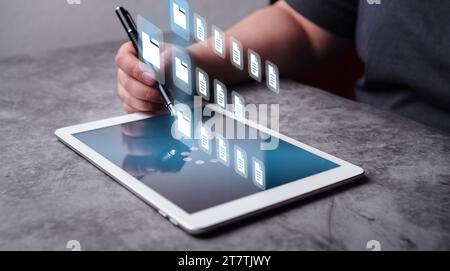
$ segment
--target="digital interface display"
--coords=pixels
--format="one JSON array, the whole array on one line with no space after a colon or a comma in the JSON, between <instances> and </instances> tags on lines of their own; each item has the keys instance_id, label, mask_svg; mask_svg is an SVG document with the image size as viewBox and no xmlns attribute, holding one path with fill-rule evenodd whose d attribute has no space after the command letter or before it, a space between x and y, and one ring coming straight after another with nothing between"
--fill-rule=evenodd
<instances>
[{"instance_id":1,"label":"digital interface display","mask_svg":"<svg viewBox=\"0 0 450 271\"><path fill-rule=\"evenodd\" d=\"M329 170L339 167L339 165L305 150L279 139L274 150L263 150L261 146L274 138L265 138L255 129L235 120L216 113L213 117L203 118L195 126L182 116L174 118L166 114L128 123L74 134L76 138L128 173L190 214L256 193ZM204 128L214 117L227 119L222 123L240 125L248 135L253 133L259 135L255 138L241 139L236 135L220 134L218 129ZM187 134L191 131L198 131L198 137L191 139L174 139L172 126L180 130L181 134ZM208 133L215 134L212 138Z\"/></svg>"}]
</instances>

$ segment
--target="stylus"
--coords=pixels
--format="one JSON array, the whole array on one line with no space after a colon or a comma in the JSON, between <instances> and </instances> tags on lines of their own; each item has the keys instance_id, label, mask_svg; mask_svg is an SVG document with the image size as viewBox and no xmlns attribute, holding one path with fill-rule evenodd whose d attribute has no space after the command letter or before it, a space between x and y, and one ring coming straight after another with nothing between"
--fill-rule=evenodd
<instances>
[{"instance_id":1,"label":"stylus","mask_svg":"<svg viewBox=\"0 0 450 271\"><path fill-rule=\"evenodd\" d=\"M124 28L138 55L140 55L141 50L140 49L138 41L138 34L136 25L133 19L128 11L120 6L116 8L116 13ZM175 110L173 104L172 99L168 90L163 85L156 81L155 86L158 90L161 96L163 102L165 106L172 116L175 116Z\"/></svg>"}]
</instances>

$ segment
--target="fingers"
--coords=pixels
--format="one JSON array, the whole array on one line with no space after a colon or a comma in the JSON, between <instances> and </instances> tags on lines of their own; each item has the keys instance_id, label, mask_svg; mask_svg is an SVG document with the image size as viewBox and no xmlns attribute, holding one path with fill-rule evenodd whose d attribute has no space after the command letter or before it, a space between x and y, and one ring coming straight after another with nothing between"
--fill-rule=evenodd
<instances>
[{"instance_id":1,"label":"fingers","mask_svg":"<svg viewBox=\"0 0 450 271\"><path fill-rule=\"evenodd\" d=\"M122 103L122 106L125 112L127 112L129 114L140 112L139 110L131 107L124 103Z\"/></svg>"},{"instance_id":2,"label":"fingers","mask_svg":"<svg viewBox=\"0 0 450 271\"><path fill-rule=\"evenodd\" d=\"M160 110L162 106L160 103L153 103L149 101L143 100L135 97L128 92L124 86L119 83L118 86L118 95L119 97L122 101L124 105L124 109L129 113L140 112L152 112Z\"/></svg>"},{"instance_id":3,"label":"fingers","mask_svg":"<svg viewBox=\"0 0 450 271\"><path fill-rule=\"evenodd\" d=\"M144 83L150 86L156 84L156 79L155 72L147 65L141 62L136 55L136 52L131 42L127 42L121 46L115 58L115 62L118 68L127 74L135 79ZM163 45L163 49L161 53L161 70L165 70L170 60L170 54L169 45Z\"/></svg>"},{"instance_id":4,"label":"fingers","mask_svg":"<svg viewBox=\"0 0 450 271\"><path fill-rule=\"evenodd\" d=\"M156 103L161 103L161 98L158 91L129 76L123 71L120 69L118 69L118 83L124 87L130 94L136 98L146 101Z\"/></svg>"},{"instance_id":5,"label":"fingers","mask_svg":"<svg viewBox=\"0 0 450 271\"><path fill-rule=\"evenodd\" d=\"M156 83L156 76L154 71L148 66L140 61L136 56L136 51L131 42L127 42L120 47L116 56L115 61L118 68L118 95L122 101L124 109L129 113L140 112L145 112L152 113L161 112L163 108L161 98L159 93L156 89L151 87ZM166 69L170 61L170 44L162 44L161 65L161 69Z\"/></svg>"},{"instance_id":6,"label":"fingers","mask_svg":"<svg viewBox=\"0 0 450 271\"><path fill-rule=\"evenodd\" d=\"M136 55L136 52L131 42L127 42L121 46L115 58L115 62L118 68L124 72L131 77L146 84L152 86L155 82L155 76L153 72L144 64L140 62Z\"/></svg>"}]
</instances>

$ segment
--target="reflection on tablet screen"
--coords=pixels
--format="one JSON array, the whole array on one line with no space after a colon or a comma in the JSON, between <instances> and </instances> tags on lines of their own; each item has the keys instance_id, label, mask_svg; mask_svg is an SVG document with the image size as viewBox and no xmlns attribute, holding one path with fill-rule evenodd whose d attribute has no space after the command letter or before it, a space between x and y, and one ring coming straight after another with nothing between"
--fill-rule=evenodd
<instances>
[{"instance_id":1,"label":"reflection on tablet screen","mask_svg":"<svg viewBox=\"0 0 450 271\"><path fill-rule=\"evenodd\" d=\"M207 129L199 128L211 119L205 118L200 122L198 127L199 135L197 139L179 140L173 138L171 131L173 119L167 115L162 115L142 120L75 134L76 138L181 208L191 214L224 203L335 168L339 165L279 139L278 147L274 150L261 150L260 146L263 141L260 137L253 139L232 139L228 136L218 135L214 138L207 137ZM245 125L246 134L258 134L254 128ZM235 120L227 119L237 125ZM214 117L223 117L217 113ZM213 128L213 133L219 131Z\"/></svg>"}]
</instances>

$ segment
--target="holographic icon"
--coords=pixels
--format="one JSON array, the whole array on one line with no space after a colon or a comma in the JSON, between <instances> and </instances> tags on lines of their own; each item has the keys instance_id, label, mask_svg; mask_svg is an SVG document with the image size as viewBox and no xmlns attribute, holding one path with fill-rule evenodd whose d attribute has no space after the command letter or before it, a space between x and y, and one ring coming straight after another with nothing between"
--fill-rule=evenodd
<instances>
[{"instance_id":1,"label":"holographic icon","mask_svg":"<svg viewBox=\"0 0 450 271\"><path fill-rule=\"evenodd\" d=\"M184 39L188 41L190 40L190 10L188 2L185 0L169 0L170 19L171 17L170 26L172 31Z\"/></svg>"},{"instance_id":2,"label":"holographic icon","mask_svg":"<svg viewBox=\"0 0 450 271\"><path fill-rule=\"evenodd\" d=\"M194 24L195 34L194 36L196 40L205 46L207 46L206 42L205 42L207 38L207 27L206 20L199 15L198 14L194 14Z\"/></svg>"},{"instance_id":3,"label":"holographic icon","mask_svg":"<svg viewBox=\"0 0 450 271\"><path fill-rule=\"evenodd\" d=\"M265 176L266 176L264 163L261 161L253 157L252 160L253 181L259 188L264 189L265 189L266 186L265 181Z\"/></svg>"},{"instance_id":4,"label":"holographic icon","mask_svg":"<svg viewBox=\"0 0 450 271\"><path fill-rule=\"evenodd\" d=\"M266 61L266 81L267 87L271 90L276 93L279 93L280 89L279 88L279 72L277 66L269 61Z\"/></svg>"},{"instance_id":5,"label":"holographic icon","mask_svg":"<svg viewBox=\"0 0 450 271\"><path fill-rule=\"evenodd\" d=\"M249 75L254 79L259 82L261 82L261 59L259 55L254 51L250 49L248 49L248 55L249 63L248 67Z\"/></svg>"},{"instance_id":6,"label":"holographic icon","mask_svg":"<svg viewBox=\"0 0 450 271\"><path fill-rule=\"evenodd\" d=\"M247 178L248 174L247 169L247 156L245 151L241 148L237 146L234 147L235 160L234 158L235 167L235 171L240 175L245 178Z\"/></svg>"},{"instance_id":7,"label":"holographic icon","mask_svg":"<svg viewBox=\"0 0 450 271\"><path fill-rule=\"evenodd\" d=\"M238 41L234 38L230 38L231 45L230 47L231 63L236 67L241 70L243 70L243 51L242 46L239 41Z\"/></svg>"},{"instance_id":8,"label":"holographic icon","mask_svg":"<svg viewBox=\"0 0 450 271\"><path fill-rule=\"evenodd\" d=\"M221 108L226 109L227 103L227 90L225 85L219 81L218 80L214 80L214 84L215 100L216 104L218 104Z\"/></svg>"},{"instance_id":9,"label":"holographic icon","mask_svg":"<svg viewBox=\"0 0 450 271\"><path fill-rule=\"evenodd\" d=\"M225 40L223 31L217 27L213 25L212 29L213 45L213 51L218 55L223 58L225 58Z\"/></svg>"},{"instance_id":10,"label":"holographic icon","mask_svg":"<svg viewBox=\"0 0 450 271\"><path fill-rule=\"evenodd\" d=\"M220 162L225 165L228 166L229 164L229 148L226 139L220 136L216 135L217 145L217 156Z\"/></svg>"},{"instance_id":11,"label":"holographic icon","mask_svg":"<svg viewBox=\"0 0 450 271\"><path fill-rule=\"evenodd\" d=\"M210 96L209 91L209 78L207 73L201 69L200 68L196 68L196 73L197 83L196 81L197 89L197 93L201 96L206 100L209 101Z\"/></svg>"}]
</instances>

